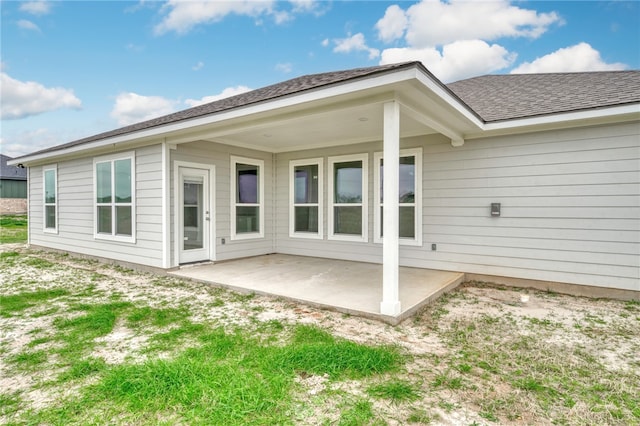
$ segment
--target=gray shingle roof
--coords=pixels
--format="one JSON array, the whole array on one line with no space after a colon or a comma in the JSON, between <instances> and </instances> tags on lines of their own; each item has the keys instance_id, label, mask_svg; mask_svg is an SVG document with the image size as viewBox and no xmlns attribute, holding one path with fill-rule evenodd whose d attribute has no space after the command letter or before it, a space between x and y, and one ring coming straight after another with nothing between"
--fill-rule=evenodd
<instances>
[{"instance_id":1,"label":"gray shingle roof","mask_svg":"<svg viewBox=\"0 0 640 426\"><path fill-rule=\"evenodd\" d=\"M33 155L47 153L113 137L244 107L308 91L403 69L416 68L429 75L438 83L481 119L488 122L574 111L640 102L640 71L626 71L549 74L493 75L472 78L445 85L441 83L419 62L402 63L306 75L245 93L99 134L29 154Z\"/></svg>"},{"instance_id":2,"label":"gray shingle roof","mask_svg":"<svg viewBox=\"0 0 640 426\"><path fill-rule=\"evenodd\" d=\"M343 83L348 81L380 74L388 71L414 67L418 64L426 71L420 63L414 62L401 63L307 75L296 78L234 96L198 106L167 115L109 131L64 144L34 152L32 155L55 151L111 137L122 135L195 118L222 112L279 98L326 86Z\"/></svg>"},{"instance_id":3,"label":"gray shingle roof","mask_svg":"<svg viewBox=\"0 0 640 426\"><path fill-rule=\"evenodd\" d=\"M24 168L20 168L16 166L8 166L7 161L12 159L12 158L2 154L0 154L0 179L15 180L27 180L27 170Z\"/></svg>"},{"instance_id":4,"label":"gray shingle roof","mask_svg":"<svg viewBox=\"0 0 640 426\"><path fill-rule=\"evenodd\" d=\"M452 83L447 85L453 92L486 122L490 122L606 107L640 102L640 71L630 71L532 74L490 75L472 78Z\"/></svg>"}]
</instances>

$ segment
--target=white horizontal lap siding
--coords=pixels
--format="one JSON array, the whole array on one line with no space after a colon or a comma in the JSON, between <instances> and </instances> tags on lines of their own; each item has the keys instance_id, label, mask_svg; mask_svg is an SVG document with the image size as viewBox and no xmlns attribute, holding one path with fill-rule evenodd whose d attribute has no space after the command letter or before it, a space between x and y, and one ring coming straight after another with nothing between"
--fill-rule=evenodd
<instances>
[{"instance_id":1,"label":"white horizontal lap siding","mask_svg":"<svg viewBox=\"0 0 640 426\"><path fill-rule=\"evenodd\" d=\"M216 243L215 241L216 260L225 260L274 253L273 200L273 157L271 153L235 147L212 142L199 141L177 145L177 149L171 150L171 177L170 181L171 211L171 224L170 229L171 241L174 241L175 218L174 214L175 192L173 176L175 172L174 167L175 161L179 161L211 165L215 166L215 210L212 216L215 224ZM231 241L230 215L231 183L230 156L244 157L264 161L265 187L264 237ZM178 264L173 242L171 248L171 264ZM226 244L221 244L223 238Z\"/></svg>"},{"instance_id":2,"label":"white horizontal lap siding","mask_svg":"<svg viewBox=\"0 0 640 426\"><path fill-rule=\"evenodd\" d=\"M427 145L424 151L423 202L425 245L423 252L405 251L404 262L413 266L429 267L492 275L563 282L606 287L640 290L640 140L637 123L468 141L463 147L453 148L445 143ZM490 217L489 211L491 202L501 202L502 217ZM432 243L437 244L437 251L427 251Z\"/></svg>"},{"instance_id":3,"label":"white horizontal lap siding","mask_svg":"<svg viewBox=\"0 0 640 426\"><path fill-rule=\"evenodd\" d=\"M32 207L30 220L32 228L32 244L89 255L152 266L160 267L162 259L161 186L160 145L136 149L136 240L134 244L114 241L98 240L94 238L94 183L93 156L61 162L57 162L58 182L58 235L42 233L42 167L32 168L32 191L30 203Z\"/></svg>"}]
</instances>

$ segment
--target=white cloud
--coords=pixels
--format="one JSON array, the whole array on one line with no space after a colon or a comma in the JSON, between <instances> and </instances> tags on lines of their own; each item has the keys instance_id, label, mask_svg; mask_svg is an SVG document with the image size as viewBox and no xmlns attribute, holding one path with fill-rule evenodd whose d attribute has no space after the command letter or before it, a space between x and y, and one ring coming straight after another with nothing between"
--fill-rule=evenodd
<instances>
[{"instance_id":1,"label":"white cloud","mask_svg":"<svg viewBox=\"0 0 640 426\"><path fill-rule=\"evenodd\" d=\"M388 7L383 18L382 18L376 23L375 27L378 31L378 37L384 42L388 43L401 38L408 26L408 19L404 10L397 5L393 5Z\"/></svg>"},{"instance_id":2,"label":"white cloud","mask_svg":"<svg viewBox=\"0 0 640 426\"><path fill-rule=\"evenodd\" d=\"M124 126L147 120L172 113L175 109L174 106L175 102L159 96L145 96L130 92L118 94L114 107L109 115L117 121L119 126Z\"/></svg>"},{"instance_id":3,"label":"white cloud","mask_svg":"<svg viewBox=\"0 0 640 426\"><path fill-rule=\"evenodd\" d=\"M435 48L399 48L387 49L383 51L380 63L384 64L411 61L420 61L435 75L444 82L449 82L474 76L494 72L508 67L515 61L516 55L507 51L504 47L496 44L490 45L480 40L462 40L443 46L441 52Z\"/></svg>"},{"instance_id":4,"label":"white cloud","mask_svg":"<svg viewBox=\"0 0 640 426\"><path fill-rule=\"evenodd\" d=\"M554 52L538 58L531 62L526 62L520 65L511 71L512 74L519 73L534 73L567 72L600 71L628 69L627 65L623 63L607 63L602 60L600 53L587 43L583 42L576 45L559 49Z\"/></svg>"},{"instance_id":5,"label":"white cloud","mask_svg":"<svg viewBox=\"0 0 640 426\"><path fill-rule=\"evenodd\" d=\"M198 25L219 22L227 16L232 14L254 18L257 25L263 25L263 17L270 16L278 26L294 19L296 14L307 13L312 13L319 17L328 9L322 6L322 2L314 0L291 0L287 3L270 0L195 1L170 0L159 9L164 16L160 23L154 27L154 32L158 35L173 31L179 34L185 34ZM288 9L284 10L284 5L289 5Z\"/></svg>"},{"instance_id":6,"label":"white cloud","mask_svg":"<svg viewBox=\"0 0 640 426\"><path fill-rule=\"evenodd\" d=\"M163 34L167 32L174 31L180 34L186 33L199 24L218 22L230 14L244 15L252 17L257 17L263 14L271 12L274 3L272 0L262 1L249 1L245 0L229 1L190 1L170 0L162 7L161 11L168 12L162 22L154 28L156 34Z\"/></svg>"},{"instance_id":7,"label":"white cloud","mask_svg":"<svg viewBox=\"0 0 640 426\"><path fill-rule=\"evenodd\" d=\"M192 67L193 72L194 71L198 71L204 67L204 63L201 61L200 60L197 64Z\"/></svg>"},{"instance_id":8,"label":"white cloud","mask_svg":"<svg viewBox=\"0 0 640 426\"><path fill-rule=\"evenodd\" d=\"M47 1L27 1L20 5L19 9L24 12L35 15L44 15L50 13L51 9L51 2Z\"/></svg>"},{"instance_id":9,"label":"white cloud","mask_svg":"<svg viewBox=\"0 0 640 426\"><path fill-rule=\"evenodd\" d=\"M379 39L386 43L400 42L401 47L386 49L381 52L381 64L414 60L419 60L442 81L450 81L502 70L512 65L518 55L499 44L490 42L503 38L538 38L554 25L563 25L565 21L555 12L543 13L513 5L508 0L482 1L454 0L424 0L405 9L395 5L388 7L384 15L375 25Z\"/></svg>"},{"instance_id":10,"label":"white cloud","mask_svg":"<svg viewBox=\"0 0 640 426\"><path fill-rule=\"evenodd\" d=\"M292 64L290 63L279 63L275 65L275 70L279 71L286 74L290 73L292 70Z\"/></svg>"},{"instance_id":11,"label":"white cloud","mask_svg":"<svg viewBox=\"0 0 640 426\"><path fill-rule=\"evenodd\" d=\"M12 78L4 72L0 74L0 92L2 100L0 115L2 119L17 119L63 108L79 109L81 106L81 101L74 95L73 90L59 87L48 88L39 83L31 81L23 82Z\"/></svg>"},{"instance_id":12,"label":"white cloud","mask_svg":"<svg viewBox=\"0 0 640 426\"><path fill-rule=\"evenodd\" d=\"M225 88L221 93L214 95L204 97L200 99L188 99L183 102L191 107L193 107L212 102L226 98L244 93L253 90L248 87L240 85L242 86L231 87Z\"/></svg>"},{"instance_id":13,"label":"white cloud","mask_svg":"<svg viewBox=\"0 0 640 426\"><path fill-rule=\"evenodd\" d=\"M327 47L329 44L329 40L328 38L324 38L326 39L322 40L321 44L323 47Z\"/></svg>"},{"instance_id":14,"label":"white cloud","mask_svg":"<svg viewBox=\"0 0 640 426\"><path fill-rule=\"evenodd\" d=\"M28 20L21 19L23 20L17 20L17 24L19 28L26 30L39 32L41 31L39 27L34 23Z\"/></svg>"},{"instance_id":15,"label":"white cloud","mask_svg":"<svg viewBox=\"0 0 640 426\"><path fill-rule=\"evenodd\" d=\"M411 47L430 47L447 44L459 40L470 40L474 39L493 40L503 37L519 37L538 38L552 25L557 24L561 25L563 21L557 13L541 13L511 5L509 1L475 1L451 0L450 2L434 1L423 1L408 8L406 12L407 17L406 40ZM380 35L390 32L388 25L378 28Z\"/></svg>"},{"instance_id":16,"label":"white cloud","mask_svg":"<svg viewBox=\"0 0 640 426\"><path fill-rule=\"evenodd\" d=\"M339 53L349 53L355 51L366 51L369 55L369 59L374 59L380 55L380 50L367 46L364 35L361 32L343 39L334 39L335 46L333 51Z\"/></svg>"},{"instance_id":17,"label":"white cloud","mask_svg":"<svg viewBox=\"0 0 640 426\"><path fill-rule=\"evenodd\" d=\"M48 129L40 128L39 129L23 131L0 138L0 145L2 148L2 153L14 158L36 151L54 146L64 142L66 140L61 138L56 134Z\"/></svg>"}]
</instances>

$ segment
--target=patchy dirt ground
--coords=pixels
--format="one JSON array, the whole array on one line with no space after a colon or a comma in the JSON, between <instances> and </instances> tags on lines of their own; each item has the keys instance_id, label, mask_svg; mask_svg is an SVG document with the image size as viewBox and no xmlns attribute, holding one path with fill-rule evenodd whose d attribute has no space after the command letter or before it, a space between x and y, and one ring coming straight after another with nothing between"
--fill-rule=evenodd
<instances>
[{"instance_id":1,"label":"patchy dirt ground","mask_svg":"<svg viewBox=\"0 0 640 426\"><path fill-rule=\"evenodd\" d=\"M292 420L297 424L340 423L333 398L364 397L373 400L375 419L371 424L426 424L449 425L493 424L640 424L640 303L582 298L521 289L504 289L482 283L468 283L430 306L418 315L395 327L373 321L308 307L275 298L241 295L203 284L138 272L58 254L31 251L20 245L1 245L0 253L16 253L14 261L0 263L0 295L4 296L37 290L66 288L72 295L91 289L81 301L106 302L118 294L120 300L156 307L185 307L191 312L193 321L220 324L227 329L275 321L318 325L336 335L359 343L399 345L408 356L408 362L402 371L384 378L389 381L400 380L414 385L419 397L409 401L392 401L368 397L365 385L358 381L333 382L326 376L298 377L298 412ZM41 409L74 392L73 387L62 390L45 386L46 381L60 372L52 368L26 372L16 368L8 361L24 351L34 340L44 336L65 306L55 301L19 316L0 315L0 388L20 396L22 404L12 413L2 413L0 423L7 423L29 409ZM111 333L98 339L92 355L110 364L145 360L146 335L118 323ZM47 350L57 343L51 342L38 346Z\"/></svg>"}]
</instances>

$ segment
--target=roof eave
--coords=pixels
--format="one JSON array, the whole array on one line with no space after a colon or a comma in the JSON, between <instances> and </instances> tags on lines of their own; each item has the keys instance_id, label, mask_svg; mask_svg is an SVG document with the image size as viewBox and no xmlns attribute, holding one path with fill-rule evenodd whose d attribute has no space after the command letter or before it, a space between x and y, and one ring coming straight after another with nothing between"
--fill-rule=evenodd
<instances>
[{"instance_id":1,"label":"roof eave","mask_svg":"<svg viewBox=\"0 0 640 426\"><path fill-rule=\"evenodd\" d=\"M593 125L622 122L635 121L640 120L640 103L634 103L632 104L618 105L584 110L574 111L530 117L505 120L485 123L482 127L482 130L476 134L468 135L469 138L476 138L508 133L521 133L554 129L574 127L584 125Z\"/></svg>"},{"instance_id":2,"label":"roof eave","mask_svg":"<svg viewBox=\"0 0 640 426\"><path fill-rule=\"evenodd\" d=\"M51 161L57 158L76 155L81 152L106 149L110 146L123 145L130 143L143 143L201 127L214 125L228 120L251 116L252 115L347 94L374 89L411 80L418 80L429 90L449 104L457 111L480 127L482 123L467 106L436 78L420 63L413 62L394 69L381 71L373 74L346 80L246 105L235 107L231 109L175 122L161 125L76 145L65 148L42 151L16 158L10 161L11 165L21 164L28 165L40 162L44 160Z\"/></svg>"}]
</instances>

